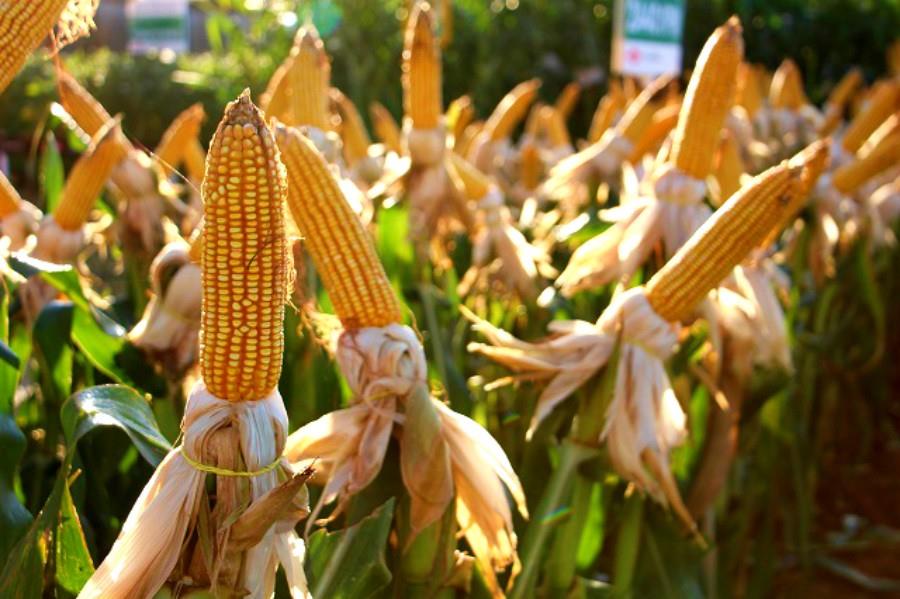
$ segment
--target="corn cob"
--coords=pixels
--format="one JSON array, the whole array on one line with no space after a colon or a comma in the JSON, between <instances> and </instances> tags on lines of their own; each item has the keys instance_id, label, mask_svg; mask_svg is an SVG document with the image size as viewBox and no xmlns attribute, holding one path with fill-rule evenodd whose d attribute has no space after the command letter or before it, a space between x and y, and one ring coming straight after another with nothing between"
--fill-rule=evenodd
<instances>
[{"instance_id":1,"label":"corn cob","mask_svg":"<svg viewBox=\"0 0 900 599\"><path fill-rule=\"evenodd\" d=\"M825 118L819 132L821 136L826 136L833 132L840 123L846 106L850 99L857 89L863 82L862 71L858 68L854 67L848 71L834 87L831 91L824 107Z\"/></svg>"},{"instance_id":2,"label":"corn cob","mask_svg":"<svg viewBox=\"0 0 900 599\"><path fill-rule=\"evenodd\" d=\"M0 52L0 92L4 91L22 67L28 57L47 36L69 0L21 1L6 2L0 9L0 34L4 40Z\"/></svg>"},{"instance_id":3,"label":"corn cob","mask_svg":"<svg viewBox=\"0 0 900 599\"><path fill-rule=\"evenodd\" d=\"M435 38L433 27L433 18L430 6L426 3L417 2L413 8L406 29L404 43L402 74L405 113L411 120L413 128L425 130L435 129L439 124L442 111L442 86L440 46Z\"/></svg>"},{"instance_id":4,"label":"corn cob","mask_svg":"<svg viewBox=\"0 0 900 599\"><path fill-rule=\"evenodd\" d=\"M588 141L591 143L597 142L600 138L612 124L617 113L622 110L623 100L621 89L614 81L608 91L599 102L593 116L588 135Z\"/></svg>"},{"instance_id":5,"label":"corn cob","mask_svg":"<svg viewBox=\"0 0 900 599\"><path fill-rule=\"evenodd\" d=\"M474 117L475 112L473 104L471 99L467 94L452 101L448 107L445 119L448 131L456 140L460 138L465 129L471 122Z\"/></svg>"},{"instance_id":6,"label":"corn cob","mask_svg":"<svg viewBox=\"0 0 900 599\"><path fill-rule=\"evenodd\" d=\"M753 117L761 107L763 102L763 97L759 82L755 72L753 66L747 63L743 63L739 66L737 81L737 91L735 104L743 107L749 117Z\"/></svg>"},{"instance_id":7,"label":"corn cob","mask_svg":"<svg viewBox=\"0 0 900 599\"><path fill-rule=\"evenodd\" d=\"M542 132L544 125L542 121L544 116L543 110L547 105L541 102L535 102L531 107L523 127L523 138L528 139L535 139L539 137Z\"/></svg>"},{"instance_id":8,"label":"corn cob","mask_svg":"<svg viewBox=\"0 0 900 599\"><path fill-rule=\"evenodd\" d=\"M352 101L338 89L331 88L331 97L336 106L341 117L341 128L340 132L343 145L344 154L348 164L352 165L368 156L368 149L371 144L371 140L360 115Z\"/></svg>"},{"instance_id":9,"label":"corn cob","mask_svg":"<svg viewBox=\"0 0 900 599\"><path fill-rule=\"evenodd\" d=\"M801 168L782 163L760 174L718 209L650 280L646 286L647 299L656 313L673 323L687 318L708 292L719 284L738 263L767 236L775 225L785 220L787 208L801 191Z\"/></svg>"},{"instance_id":10,"label":"corn cob","mask_svg":"<svg viewBox=\"0 0 900 599\"><path fill-rule=\"evenodd\" d=\"M296 42L297 52L289 72L290 81L291 113L293 121L288 124L312 126L324 131L330 130L328 104L331 69L330 62L319 34L310 23L302 27Z\"/></svg>"},{"instance_id":11,"label":"corn cob","mask_svg":"<svg viewBox=\"0 0 900 599\"><path fill-rule=\"evenodd\" d=\"M293 46L289 55L281 63L268 81L266 89L260 98L260 108L266 113L267 117L273 117L284 120L293 120L291 101L291 80L290 73L296 58L302 33L302 28L295 37Z\"/></svg>"},{"instance_id":12,"label":"corn cob","mask_svg":"<svg viewBox=\"0 0 900 599\"><path fill-rule=\"evenodd\" d=\"M22 198L2 171L0 171L0 219L18 211L22 202Z\"/></svg>"},{"instance_id":13,"label":"corn cob","mask_svg":"<svg viewBox=\"0 0 900 599\"><path fill-rule=\"evenodd\" d=\"M248 90L228 105L211 143L207 161L207 174L202 187L204 212L202 259L202 315L200 339L201 374L210 392L217 397L231 401L252 401L264 398L276 387L281 370L284 306L287 297L290 262L284 223L285 175L273 137L258 108L251 101Z\"/></svg>"},{"instance_id":14,"label":"corn cob","mask_svg":"<svg viewBox=\"0 0 900 599\"><path fill-rule=\"evenodd\" d=\"M61 229L68 231L78 231L86 221L95 201L114 168L126 156L122 145L118 139L122 135L118 118L112 119L97 132L85 152L76 162L66 181L59 201L51 216Z\"/></svg>"},{"instance_id":15,"label":"corn cob","mask_svg":"<svg viewBox=\"0 0 900 599\"><path fill-rule=\"evenodd\" d=\"M684 173L696 179L704 180L710 172L721 130L726 116L732 105L736 84L735 74L741 62L743 54L742 28L738 17L731 17L725 24L716 29L706 42L697 61L697 66L689 83L672 141L671 162Z\"/></svg>"},{"instance_id":16,"label":"corn cob","mask_svg":"<svg viewBox=\"0 0 900 599\"><path fill-rule=\"evenodd\" d=\"M880 83L874 91L865 108L857 114L848 127L844 134L842 145L845 150L852 154L856 153L872 132L894 112L898 109L900 102L900 82L889 81Z\"/></svg>"},{"instance_id":17,"label":"corn cob","mask_svg":"<svg viewBox=\"0 0 900 599\"><path fill-rule=\"evenodd\" d=\"M808 103L803 90L802 78L796 63L790 59L785 59L778 68L773 76L769 94L770 104L775 108L780 108L796 110Z\"/></svg>"},{"instance_id":18,"label":"corn cob","mask_svg":"<svg viewBox=\"0 0 900 599\"><path fill-rule=\"evenodd\" d=\"M508 92L496 107L486 122L483 130L491 141L497 141L509 137L515 128L525 115L530 105L536 97L541 83L539 79L533 79L520 83Z\"/></svg>"},{"instance_id":19,"label":"corn cob","mask_svg":"<svg viewBox=\"0 0 900 599\"><path fill-rule=\"evenodd\" d=\"M531 190L536 188L540 184L542 164L539 152L537 146L532 142L526 142L523 146L520 153L520 180L523 186L527 190Z\"/></svg>"},{"instance_id":20,"label":"corn cob","mask_svg":"<svg viewBox=\"0 0 900 599\"><path fill-rule=\"evenodd\" d=\"M851 193L868 180L890 167L900 165L900 134L894 134L866 155L855 159L837 169L833 174L832 181L836 189L842 193L847 194Z\"/></svg>"},{"instance_id":21,"label":"corn cob","mask_svg":"<svg viewBox=\"0 0 900 599\"><path fill-rule=\"evenodd\" d=\"M542 123L551 147L562 147L571 145L571 140L562 113L553 106L544 106L541 112L543 113Z\"/></svg>"},{"instance_id":22,"label":"corn cob","mask_svg":"<svg viewBox=\"0 0 900 599\"><path fill-rule=\"evenodd\" d=\"M637 143L643 133L650 124L657 107L656 103L671 81L671 77L661 76L645 88L629 105L625 113L616 125L616 133L633 144Z\"/></svg>"},{"instance_id":23,"label":"corn cob","mask_svg":"<svg viewBox=\"0 0 900 599\"><path fill-rule=\"evenodd\" d=\"M885 120L869 137L858 152L859 155L864 156L891 138L891 137L900 133L900 110Z\"/></svg>"},{"instance_id":24,"label":"corn cob","mask_svg":"<svg viewBox=\"0 0 900 599\"><path fill-rule=\"evenodd\" d=\"M402 322L401 308L367 234L361 223L348 204L324 159L311 142L296 130L276 124L276 136L289 177L288 206L321 276L337 315L345 328L379 327Z\"/></svg>"},{"instance_id":25,"label":"corn cob","mask_svg":"<svg viewBox=\"0 0 900 599\"><path fill-rule=\"evenodd\" d=\"M155 151L156 158L160 164L173 169L179 165L186 157L192 142L196 142L205 114L203 107L200 103L196 103L183 111L174 119L164 133Z\"/></svg>"},{"instance_id":26,"label":"corn cob","mask_svg":"<svg viewBox=\"0 0 900 599\"><path fill-rule=\"evenodd\" d=\"M554 106L561 116L564 122L568 120L577 103L582 91L581 86L578 82L569 82L563 89L556 100Z\"/></svg>"},{"instance_id":27,"label":"corn cob","mask_svg":"<svg viewBox=\"0 0 900 599\"><path fill-rule=\"evenodd\" d=\"M719 189L718 203L721 204L739 190L741 185L741 176L745 173L745 169L737 141L731 132L724 130L720 139L715 166L714 173Z\"/></svg>"},{"instance_id":28,"label":"corn cob","mask_svg":"<svg viewBox=\"0 0 900 599\"><path fill-rule=\"evenodd\" d=\"M196 183L202 183L205 175L206 165L206 154L201 143L197 138L190 140L185 148L184 155L185 169L190 180Z\"/></svg>"},{"instance_id":29,"label":"corn cob","mask_svg":"<svg viewBox=\"0 0 900 599\"><path fill-rule=\"evenodd\" d=\"M473 147L475 139L479 136L485 125L484 121L479 120L473 122L467 126L460 137L454 142L454 151L462 156L468 155L469 151Z\"/></svg>"},{"instance_id":30,"label":"corn cob","mask_svg":"<svg viewBox=\"0 0 900 599\"><path fill-rule=\"evenodd\" d=\"M57 82L60 101L63 107L75 121L78 126L90 137L94 137L101 128L112 118L106 109L76 80L64 70L59 69ZM123 135L117 135L117 141L127 153L133 147Z\"/></svg>"},{"instance_id":31,"label":"corn cob","mask_svg":"<svg viewBox=\"0 0 900 599\"><path fill-rule=\"evenodd\" d=\"M399 126L389 111L381 104L377 102L373 102L370 106L370 115L372 120L374 133L387 149L399 153L401 150L401 136Z\"/></svg>"},{"instance_id":32,"label":"corn cob","mask_svg":"<svg viewBox=\"0 0 900 599\"><path fill-rule=\"evenodd\" d=\"M481 172L467 160L454 152L450 152L450 159L448 162L448 169L451 175L459 184L463 189L467 197L473 200L480 200L488 193L490 186L490 181L488 177Z\"/></svg>"},{"instance_id":33,"label":"corn cob","mask_svg":"<svg viewBox=\"0 0 900 599\"><path fill-rule=\"evenodd\" d=\"M635 163L645 154L652 151L659 146L672 130L678 122L680 110L680 106L675 104L662 107L653 114L651 122L645 130L636 144L629 159L630 162Z\"/></svg>"},{"instance_id":34,"label":"corn cob","mask_svg":"<svg viewBox=\"0 0 900 599\"><path fill-rule=\"evenodd\" d=\"M622 86L625 103L629 104L635 100L639 94L640 90L636 78L630 77L624 77L622 80Z\"/></svg>"}]
</instances>

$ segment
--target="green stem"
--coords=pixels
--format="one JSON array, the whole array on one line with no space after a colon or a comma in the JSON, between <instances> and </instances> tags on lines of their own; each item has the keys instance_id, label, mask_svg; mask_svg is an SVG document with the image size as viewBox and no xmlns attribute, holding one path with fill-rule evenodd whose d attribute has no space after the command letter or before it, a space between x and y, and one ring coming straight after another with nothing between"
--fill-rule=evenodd
<instances>
[{"instance_id":1,"label":"green stem","mask_svg":"<svg viewBox=\"0 0 900 599\"><path fill-rule=\"evenodd\" d=\"M640 542L643 514L643 498L635 492L626 500L621 528L618 536L614 563L613 596L620 599L632 596L635 568L640 547Z\"/></svg>"}]
</instances>

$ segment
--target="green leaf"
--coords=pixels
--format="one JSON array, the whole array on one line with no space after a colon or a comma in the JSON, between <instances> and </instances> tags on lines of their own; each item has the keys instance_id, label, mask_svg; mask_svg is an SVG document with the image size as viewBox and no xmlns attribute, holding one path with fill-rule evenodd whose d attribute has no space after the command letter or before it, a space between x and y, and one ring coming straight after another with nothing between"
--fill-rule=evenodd
<instances>
[{"instance_id":1,"label":"green leaf","mask_svg":"<svg viewBox=\"0 0 900 599\"><path fill-rule=\"evenodd\" d=\"M11 414L13 399L19 376L19 372L22 366L22 362L13 349L8 346L9 340L9 291L5 280L0 280L0 353L4 354L2 362L6 364L0 363L0 414ZM11 362L8 357L14 358Z\"/></svg>"},{"instance_id":2,"label":"green leaf","mask_svg":"<svg viewBox=\"0 0 900 599\"><path fill-rule=\"evenodd\" d=\"M128 435L143 457L155 467L172 447L159 430L149 403L133 389L123 385L104 385L85 389L75 394L64 403L61 410L61 419L68 447L72 451L79 439L96 426L115 426L120 428Z\"/></svg>"},{"instance_id":3,"label":"green leaf","mask_svg":"<svg viewBox=\"0 0 900 599\"><path fill-rule=\"evenodd\" d=\"M21 537L32 520L32 516L20 502L14 491L14 479L18 464L25 450L26 442L24 434L20 431L11 417L0 413L0 454L3 458L0 462L0 564L5 563L10 550Z\"/></svg>"},{"instance_id":4,"label":"green leaf","mask_svg":"<svg viewBox=\"0 0 900 599\"><path fill-rule=\"evenodd\" d=\"M394 501L393 497L367 517L349 528L331 533L323 529L317 530L309 539L306 566L314 596L335 599L362 599L374 596L391 582L391 573L385 562L384 556L393 517Z\"/></svg>"},{"instance_id":5,"label":"green leaf","mask_svg":"<svg viewBox=\"0 0 900 599\"><path fill-rule=\"evenodd\" d=\"M40 163L40 184L45 200L45 213L50 213L57 205L64 185L65 177L62 158L59 152L56 139L52 131L47 131Z\"/></svg>"},{"instance_id":6,"label":"green leaf","mask_svg":"<svg viewBox=\"0 0 900 599\"><path fill-rule=\"evenodd\" d=\"M41 367L42 387L46 399L50 400L51 405L59 405L70 393L72 382L72 372L73 352L71 346L63 341L69 338L72 324L73 308L71 303L54 301L46 305L37 318L33 328L33 337Z\"/></svg>"},{"instance_id":7,"label":"green leaf","mask_svg":"<svg viewBox=\"0 0 900 599\"><path fill-rule=\"evenodd\" d=\"M73 503L70 490L68 485L63 484L59 518L56 530L56 581L59 586L72 593L77 594L94 572L94 568L77 512Z\"/></svg>"},{"instance_id":8,"label":"green leaf","mask_svg":"<svg viewBox=\"0 0 900 599\"><path fill-rule=\"evenodd\" d=\"M584 524L584 529L580 539L576 557L577 566L581 569L588 570L595 562L603 546L605 532L605 513L603 497L604 484L594 484L591 491L590 504Z\"/></svg>"}]
</instances>

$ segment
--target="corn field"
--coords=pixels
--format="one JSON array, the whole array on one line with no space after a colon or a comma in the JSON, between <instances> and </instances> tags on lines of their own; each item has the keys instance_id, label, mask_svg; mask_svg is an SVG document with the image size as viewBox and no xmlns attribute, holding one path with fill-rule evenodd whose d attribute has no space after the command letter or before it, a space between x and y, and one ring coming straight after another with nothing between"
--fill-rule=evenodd
<instances>
[{"instance_id":1,"label":"corn field","mask_svg":"<svg viewBox=\"0 0 900 599\"><path fill-rule=\"evenodd\" d=\"M0 1L0 95L32 55L54 63L57 98L30 149L38 184L27 187L0 173L0 597L161 598L631 598L900 597L900 406L897 395L900 198L900 39L885 49L889 70L872 79L851 68L818 106L809 101L799 66L787 56L774 72L745 59L744 23L736 16L717 26L683 76L647 80L613 77L584 131L569 118L584 96L577 80L549 98L537 77L520 82L486 115L470 96L444 98L442 50L454 42L449 2L409 2L401 64L384 65L404 94L402 116L378 103L361 107L331 83L332 61L315 26L301 23L288 53L264 89L247 89L214 114L187 104L153 149L129 137L129 119L109 112L66 67L65 45L91 34L98 0ZM209 143L200 134L206 119L218 124Z\"/></svg>"}]
</instances>

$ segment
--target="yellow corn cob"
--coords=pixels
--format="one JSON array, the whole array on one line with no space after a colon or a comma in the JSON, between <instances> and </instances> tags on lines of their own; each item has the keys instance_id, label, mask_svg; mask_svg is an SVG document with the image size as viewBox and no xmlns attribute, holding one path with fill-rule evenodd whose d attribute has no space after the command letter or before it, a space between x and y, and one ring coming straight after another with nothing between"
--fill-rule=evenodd
<instances>
[{"instance_id":1,"label":"yellow corn cob","mask_svg":"<svg viewBox=\"0 0 900 599\"><path fill-rule=\"evenodd\" d=\"M495 141L509 137L517 125L524 117L530 105L536 97L541 83L539 79L533 79L520 83L508 92L496 107L486 122L483 130L488 134L490 140Z\"/></svg>"},{"instance_id":2,"label":"yellow corn cob","mask_svg":"<svg viewBox=\"0 0 900 599\"><path fill-rule=\"evenodd\" d=\"M197 140L205 114L203 107L200 103L196 103L183 111L174 119L164 133L155 151L155 156L158 162L166 167L174 169L184 160L191 144Z\"/></svg>"},{"instance_id":3,"label":"yellow corn cob","mask_svg":"<svg viewBox=\"0 0 900 599\"><path fill-rule=\"evenodd\" d=\"M543 109L547 106L541 102L536 102L532 105L525 122L523 129L523 137L529 139L535 139L541 134L543 127Z\"/></svg>"},{"instance_id":4,"label":"yellow corn cob","mask_svg":"<svg viewBox=\"0 0 900 599\"><path fill-rule=\"evenodd\" d=\"M645 88L628 106L625 113L616 125L617 134L634 144L636 144L645 130L650 124L656 109L656 103L672 79L667 76L661 76Z\"/></svg>"},{"instance_id":5,"label":"yellow corn cob","mask_svg":"<svg viewBox=\"0 0 900 599\"><path fill-rule=\"evenodd\" d=\"M463 156L467 155L474 141L478 136L484 127L485 123L481 120L472 122L464 131L462 135L454 142L454 151L460 155Z\"/></svg>"},{"instance_id":6,"label":"yellow corn cob","mask_svg":"<svg viewBox=\"0 0 900 599\"><path fill-rule=\"evenodd\" d=\"M96 133L85 152L76 162L68 176L59 201L53 212L54 220L62 230L77 231L86 222L95 200L115 167L126 155L122 145L117 138L121 136L119 118L111 120Z\"/></svg>"},{"instance_id":7,"label":"yellow corn cob","mask_svg":"<svg viewBox=\"0 0 900 599\"><path fill-rule=\"evenodd\" d=\"M292 95L290 74L297 56L300 51L301 41L305 32L305 28L300 28L295 35L290 53L281 63L268 81L266 89L260 98L259 106L266 113L267 117L274 117L286 122L294 120L291 103Z\"/></svg>"},{"instance_id":8,"label":"yellow corn cob","mask_svg":"<svg viewBox=\"0 0 900 599\"><path fill-rule=\"evenodd\" d=\"M581 86L578 82L569 82L563 89L557 98L554 106L561 116L564 122L568 120L577 103L582 91Z\"/></svg>"},{"instance_id":9,"label":"yellow corn cob","mask_svg":"<svg viewBox=\"0 0 900 599\"><path fill-rule=\"evenodd\" d=\"M726 129L721 134L715 165L714 175L718 184L719 193L718 200L720 204L726 200L739 190L741 185L741 176L745 173L745 169L738 144L733 134Z\"/></svg>"},{"instance_id":10,"label":"yellow corn cob","mask_svg":"<svg viewBox=\"0 0 900 599\"><path fill-rule=\"evenodd\" d=\"M894 134L862 158L857 158L837 169L833 174L832 181L837 190L846 194L851 193L868 180L890 167L900 165L900 134Z\"/></svg>"},{"instance_id":11,"label":"yellow corn cob","mask_svg":"<svg viewBox=\"0 0 900 599\"><path fill-rule=\"evenodd\" d=\"M185 168L188 178L195 183L202 183L205 175L206 165L206 154L200 142L196 137L188 142L184 155Z\"/></svg>"},{"instance_id":12,"label":"yellow corn cob","mask_svg":"<svg viewBox=\"0 0 900 599\"><path fill-rule=\"evenodd\" d=\"M635 100L639 94L640 90L637 80L632 77L624 77L622 81L622 88L625 102L629 104Z\"/></svg>"},{"instance_id":13,"label":"yellow corn cob","mask_svg":"<svg viewBox=\"0 0 900 599\"><path fill-rule=\"evenodd\" d=\"M808 102L805 96L801 74L795 62L790 59L785 59L774 73L770 89L769 100L772 106L776 108L782 108L794 110L798 109Z\"/></svg>"},{"instance_id":14,"label":"yellow corn cob","mask_svg":"<svg viewBox=\"0 0 900 599\"><path fill-rule=\"evenodd\" d=\"M473 200L480 200L488 193L490 185L490 181L488 177L479 171L477 168L464 158L454 152L449 152L450 158L447 163L449 172L451 176L463 189L467 197Z\"/></svg>"},{"instance_id":15,"label":"yellow corn cob","mask_svg":"<svg viewBox=\"0 0 900 599\"><path fill-rule=\"evenodd\" d=\"M436 128L439 124L442 111L442 97L441 52L433 31L433 17L430 6L426 3L416 2L412 10L405 34L402 71L402 80L404 96L404 109L407 116L411 119L413 128L427 130Z\"/></svg>"},{"instance_id":16,"label":"yellow corn cob","mask_svg":"<svg viewBox=\"0 0 900 599\"><path fill-rule=\"evenodd\" d=\"M352 166L359 160L368 157L368 149L371 144L371 140L360 115L352 101L336 88L332 88L331 97L336 106L341 117L341 128L340 132L343 145L344 154L348 164Z\"/></svg>"},{"instance_id":17,"label":"yellow corn cob","mask_svg":"<svg viewBox=\"0 0 900 599\"><path fill-rule=\"evenodd\" d=\"M726 202L697 230L687 242L646 284L648 302L662 318L674 322L686 319L708 292L719 284L737 264L768 235L774 226L785 219L786 210L800 192L802 167L793 167L784 162L760 174Z\"/></svg>"},{"instance_id":18,"label":"yellow corn cob","mask_svg":"<svg viewBox=\"0 0 900 599\"><path fill-rule=\"evenodd\" d=\"M562 113L553 106L545 106L542 110L543 115L542 124L552 148L553 147L570 146L571 140Z\"/></svg>"},{"instance_id":19,"label":"yellow corn cob","mask_svg":"<svg viewBox=\"0 0 900 599\"><path fill-rule=\"evenodd\" d=\"M19 210L22 200L20 195L2 171L0 171L0 219Z\"/></svg>"},{"instance_id":20,"label":"yellow corn cob","mask_svg":"<svg viewBox=\"0 0 900 599\"><path fill-rule=\"evenodd\" d=\"M284 204L287 191L284 170L271 131L265 123L260 110L251 102L248 90L236 100L229 103L210 145L207 162L207 174L202 188L204 212L202 259L202 310L200 340L201 375L209 391L218 398L234 401L261 400L275 389L280 375L284 341L283 330L284 305L287 298L289 273L291 268L284 221Z\"/></svg>"},{"instance_id":21,"label":"yellow corn cob","mask_svg":"<svg viewBox=\"0 0 900 599\"><path fill-rule=\"evenodd\" d=\"M377 102L373 102L370 106L370 115L372 120L374 133L387 149L399 153L401 150L401 136L399 127L390 112L381 104Z\"/></svg>"},{"instance_id":22,"label":"yellow corn cob","mask_svg":"<svg viewBox=\"0 0 900 599\"><path fill-rule=\"evenodd\" d=\"M680 107L677 103L662 107L652 115L651 122L635 145L629 161L635 163L647 153L655 150L663 141L676 125L679 119Z\"/></svg>"},{"instance_id":23,"label":"yellow corn cob","mask_svg":"<svg viewBox=\"0 0 900 599\"><path fill-rule=\"evenodd\" d=\"M288 206L319 272L337 315L346 329L369 327L379 327L402 322L401 308L365 229L348 204L324 159L311 142L296 130L282 125L276 125L276 135L289 178Z\"/></svg>"},{"instance_id":24,"label":"yellow corn cob","mask_svg":"<svg viewBox=\"0 0 900 599\"><path fill-rule=\"evenodd\" d=\"M671 162L684 173L696 179L703 180L709 175L724 120L733 103L736 81L735 75L741 62L743 54L742 28L739 19L733 16L723 25L716 29L706 42L697 61L696 67L689 83L672 141Z\"/></svg>"},{"instance_id":25,"label":"yellow corn cob","mask_svg":"<svg viewBox=\"0 0 900 599\"><path fill-rule=\"evenodd\" d=\"M886 141L900 132L900 110L885 120L869 137L858 152L859 156L863 156L869 153Z\"/></svg>"},{"instance_id":26,"label":"yellow corn cob","mask_svg":"<svg viewBox=\"0 0 900 599\"><path fill-rule=\"evenodd\" d=\"M863 82L862 71L858 68L854 67L845 74L832 90L824 106L824 120L819 131L820 137L830 135L840 124L847 104L857 89Z\"/></svg>"},{"instance_id":27,"label":"yellow corn cob","mask_svg":"<svg viewBox=\"0 0 900 599\"><path fill-rule=\"evenodd\" d=\"M735 104L741 106L751 118L755 115L762 105L763 101L762 91L752 65L743 62L738 69L736 99Z\"/></svg>"},{"instance_id":28,"label":"yellow corn cob","mask_svg":"<svg viewBox=\"0 0 900 599\"><path fill-rule=\"evenodd\" d=\"M46 37L66 6L68 0L14 0L0 5L0 37L3 41L0 45L0 92L4 91L19 71L27 58Z\"/></svg>"},{"instance_id":29,"label":"yellow corn cob","mask_svg":"<svg viewBox=\"0 0 900 599\"><path fill-rule=\"evenodd\" d=\"M601 99L593 115L588 135L588 141L591 143L598 141L601 137L612 124L615 117L622 109L623 105L623 96L620 88L617 83L615 85L611 84L609 90Z\"/></svg>"},{"instance_id":30,"label":"yellow corn cob","mask_svg":"<svg viewBox=\"0 0 900 599\"><path fill-rule=\"evenodd\" d=\"M75 121L78 126L90 137L95 136L100 129L112 118L105 108L76 80L61 68L58 72L58 90L62 106ZM124 150L129 151L133 148L124 135L116 135L116 142L121 144Z\"/></svg>"},{"instance_id":31,"label":"yellow corn cob","mask_svg":"<svg viewBox=\"0 0 900 599\"><path fill-rule=\"evenodd\" d=\"M894 112L898 109L900 102L900 82L890 81L880 83L873 93L866 106L853 119L844 134L842 145L845 150L850 153L856 153L869 136Z\"/></svg>"},{"instance_id":32,"label":"yellow corn cob","mask_svg":"<svg viewBox=\"0 0 900 599\"><path fill-rule=\"evenodd\" d=\"M448 107L446 113L445 120L448 132L453 136L455 140L459 139L465 129L471 122L474 117L474 107L471 99L467 94L452 101Z\"/></svg>"},{"instance_id":33,"label":"yellow corn cob","mask_svg":"<svg viewBox=\"0 0 900 599\"><path fill-rule=\"evenodd\" d=\"M537 147L534 143L529 141L524 144L520 153L520 180L524 188L528 190L536 189L540 182L542 166L540 155Z\"/></svg>"},{"instance_id":34,"label":"yellow corn cob","mask_svg":"<svg viewBox=\"0 0 900 599\"><path fill-rule=\"evenodd\" d=\"M324 131L330 129L328 106L331 68L329 59L319 34L311 24L302 26L297 39L297 52L289 72L291 113L293 121L288 124L316 127Z\"/></svg>"}]
</instances>

